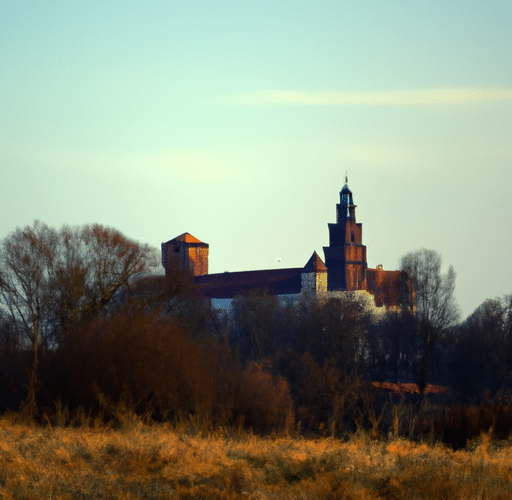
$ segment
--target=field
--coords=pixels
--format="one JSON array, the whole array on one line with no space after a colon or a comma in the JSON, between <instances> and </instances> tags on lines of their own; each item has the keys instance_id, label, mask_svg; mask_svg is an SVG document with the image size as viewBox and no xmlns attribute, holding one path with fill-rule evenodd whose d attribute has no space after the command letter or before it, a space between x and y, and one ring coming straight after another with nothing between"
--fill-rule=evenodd
<instances>
[{"instance_id":1,"label":"field","mask_svg":"<svg viewBox=\"0 0 512 500\"><path fill-rule=\"evenodd\" d=\"M227 430L208 435L192 432L190 426L181 429L163 424L144 425L135 419L128 419L116 428L36 426L19 423L4 417L0 422L0 498L5 499L188 499L428 499L512 499L512 442L493 442L485 435L471 442L465 450L454 451L446 447L391 438L379 441L371 441L366 434L356 435L347 441L282 437L261 438L248 433L230 434Z\"/></svg>"}]
</instances>

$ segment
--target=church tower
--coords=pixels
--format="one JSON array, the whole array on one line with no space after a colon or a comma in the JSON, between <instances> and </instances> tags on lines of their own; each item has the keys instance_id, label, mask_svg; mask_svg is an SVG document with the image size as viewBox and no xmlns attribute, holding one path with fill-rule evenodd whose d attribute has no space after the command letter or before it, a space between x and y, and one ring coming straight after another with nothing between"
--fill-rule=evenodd
<instances>
[{"instance_id":1,"label":"church tower","mask_svg":"<svg viewBox=\"0 0 512 500\"><path fill-rule=\"evenodd\" d=\"M366 289L366 273L367 269L366 248L362 243L362 223L356 223L355 208L352 193L348 186L348 177L346 177L344 185L340 193L340 203L336 205L337 211L337 219L335 224L329 222L329 247L324 247L325 263L328 270L327 282L329 291L341 291L362 290Z\"/></svg>"}]
</instances>

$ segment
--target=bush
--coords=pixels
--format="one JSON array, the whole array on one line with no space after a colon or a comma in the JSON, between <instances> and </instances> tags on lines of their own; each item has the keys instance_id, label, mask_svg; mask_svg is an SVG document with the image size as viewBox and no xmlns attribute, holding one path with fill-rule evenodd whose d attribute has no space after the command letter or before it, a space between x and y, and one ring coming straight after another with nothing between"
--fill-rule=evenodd
<instances>
[{"instance_id":1,"label":"bush","mask_svg":"<svg viewBox=\"0 0 512 500\"><path fill-rule=\"evenodd\" d=\"M132 412L154 420L191 424L198 430L205 431L224 426L246 427L262 433L284 430L291 420L292 402L285 378L272 376L261 364L252 363L243 371L230 357L226 347L211 339L198 339L174 320L162 320L138 310L124 310L107 317L98 317L86 327L69 333L65 341L54 354L45 357L44 382L41 400L46 414L67 410L68 420L78 413L83 413L109 421L118 418L119 412Z\"/></svg>"}]
</instances>

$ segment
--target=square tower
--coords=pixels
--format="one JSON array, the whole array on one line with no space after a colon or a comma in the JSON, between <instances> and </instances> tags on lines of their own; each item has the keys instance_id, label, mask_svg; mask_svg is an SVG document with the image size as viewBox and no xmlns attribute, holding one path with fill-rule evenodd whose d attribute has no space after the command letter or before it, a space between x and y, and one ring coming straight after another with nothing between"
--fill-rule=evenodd
<instances>
[{"instance_id":1,"label":"square tower","mask_svg":"<svg viewBox=\"0 0 512 500\"><path fill-rule=\"evenodd\" d=\"M180 269L187 269L194 276L199 276L208 274L208 259L209 245L202 242L188 233L185 233L173 239L161 244L162 254L162 263L166 272L166 276L170 274L170 269L172 265L177 263Z\"/></svg>"}]
</instances>

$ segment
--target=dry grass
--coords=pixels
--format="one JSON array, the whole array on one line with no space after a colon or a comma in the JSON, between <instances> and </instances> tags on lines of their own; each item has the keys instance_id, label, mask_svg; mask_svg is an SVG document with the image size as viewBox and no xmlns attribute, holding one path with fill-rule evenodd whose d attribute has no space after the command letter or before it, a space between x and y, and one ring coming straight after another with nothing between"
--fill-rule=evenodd
<instances>
[{"instance_id":1,"label":"dry grass","mask_svg":"<svg viewBox=\"0 0 512 500\"><path fill-rule=\"evenodd\" d=\"M263 439L249 434L228 437L227 431L203 437L163 425L145 425L129 419L120 429L55 427L44 428L15 423L5 417L0 422L0 499L136 499L334 499L436 499L440 498L475 499L507 499L512 497L512 443L492 444L486 436L471 443L468 450L455 452L445 447L398 440L375 442L364 436L356 436L346 443L331 439L310 440L286 438Z\"/></svg>"}]
</instances>

